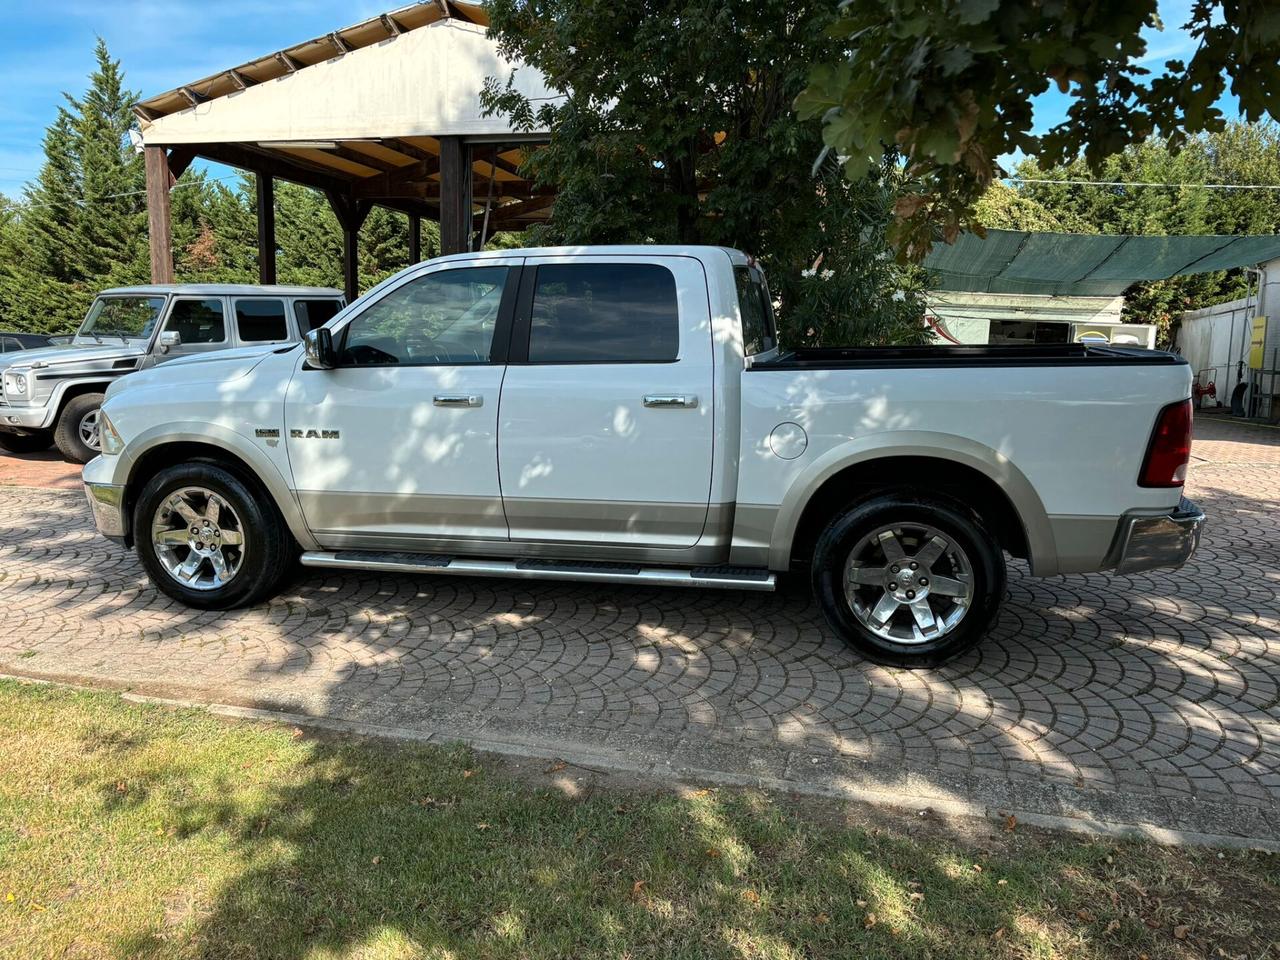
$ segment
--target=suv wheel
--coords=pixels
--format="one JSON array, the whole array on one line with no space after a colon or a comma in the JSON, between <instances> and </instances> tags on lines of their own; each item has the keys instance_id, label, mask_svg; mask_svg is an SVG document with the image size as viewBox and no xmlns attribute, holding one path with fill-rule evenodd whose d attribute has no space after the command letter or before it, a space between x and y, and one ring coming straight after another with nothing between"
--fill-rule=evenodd
<instances>
[{"instance_id":1,"label":"suv wheel","mask_svg":"<svg viewBox=\"0 0 1280 960\"><path fill-rule=\"evenodd\" d=\"M935 497L884 495L859 504L834 518L819 538L814 555L813 588L827 621L848 643L874 662L901 667L933 667L973 647L983 636L997 611L1005 590L1005 564L1000 546L976 514L959 504Z\"/></svg>"},{"instance_id":2,"label":"suv wheel","mask_svg":"<svg viewBox=\"0 0 1280 960\"><path fill-rule=\"evenodd\" d=\"M94 392L79 395L68 401L59 417L54 434L54 442L61 453L69 460L76 463L86 463L100 453L99 413L105 394Z\"/></svg>"},{"instance_id":3,"label":"suv wheel","mask_svg":"<svg viewBox=\"0 0 1280 960\"><path fill-rule=\"evenodd\" d=\"M250 605L271 596L290 567L295 545L273 502L221 465L200 462L167 468L148 481L134 509L133 528L137 553L154 585L163 592L189 606L205 609L227 609Z\"/></svg>"},{"instance_id":4,"label":"suv wheel","mask_svg":"<svg viewBox=\"0 0 1280 960\"><path fill-rule=\"evenodd\" d=\"M44 451L53 444L53 435L51 431L43 430L24 434L0 432L0 449L13 453L31 453Z\"/></svg>"}]
</instances>

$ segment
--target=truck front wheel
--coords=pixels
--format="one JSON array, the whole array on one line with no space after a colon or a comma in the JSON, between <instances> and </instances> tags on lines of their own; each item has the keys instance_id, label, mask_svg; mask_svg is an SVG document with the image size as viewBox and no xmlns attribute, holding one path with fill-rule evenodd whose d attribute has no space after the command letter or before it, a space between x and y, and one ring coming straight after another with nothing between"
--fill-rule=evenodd
<instances>
[{"instance_id":1,"label":"truck front wheel","mask_svg":"<svg viewBox=\"0 0 1280 960\"><path fill-rule=\"evenodd\" d=\"M155 587L190 607L223 610L250 605L270 596L290 569L295 545L274 504L233 472L216 463L196 462L163 469L144 486L133 513L133 530L137 553Z\"/></svg>"},{"instance_id":2,"label":"truck front wheel","mask_svg":"<svg viewBox=\"0 0 1280 960\"><path fill-rule=\"evenodd\" d=\"M881 495L855 505L834 518L819 537L814 554L813 589L827 621L852 646L874 662L901 667L933 667L970 649L982 638L997 611L1005 590L1005 566L1001 547L976 514L957 502L927 495Z\"/></svg>"}]
</instances>

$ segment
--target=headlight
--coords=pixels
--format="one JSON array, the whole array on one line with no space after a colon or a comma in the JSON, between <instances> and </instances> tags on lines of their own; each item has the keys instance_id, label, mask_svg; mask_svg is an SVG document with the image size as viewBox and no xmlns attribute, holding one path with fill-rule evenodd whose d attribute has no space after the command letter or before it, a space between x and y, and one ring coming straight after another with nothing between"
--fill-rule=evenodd
<instances>
[{"instance_id":1,"label":"headlight","mask_svg":"<svg viewBox=\"0 0 1280 960\"><path fill-rule=\"evenodd\" d=\"M124 442L104 411L99 410L99 436L101 453L106 456L115 456L122 452L125 446Z\"/></svg>"},{"instance_id":2,"label":"headlight","mask_svg":"<svg viewBox=\"0 0 1280 960\"><path fill-rule=\"evenodd\" d=\"M25 400L30 398L31 379L29 374L22 372L5 372L3 378L3 390L6 397L12 399Z\"/></svg>"}]
</instances>

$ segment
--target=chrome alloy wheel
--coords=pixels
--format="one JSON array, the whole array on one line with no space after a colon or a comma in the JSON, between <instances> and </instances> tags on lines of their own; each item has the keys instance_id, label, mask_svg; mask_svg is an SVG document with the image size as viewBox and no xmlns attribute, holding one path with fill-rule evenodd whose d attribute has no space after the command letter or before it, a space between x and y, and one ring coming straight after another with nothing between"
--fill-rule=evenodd
<instances>
[{"instance_id":1,"label":"chrome alloy wheel","mask_svg":"<svg viewBox=\"0 0 1280 960\"><path fill-rule=\"evenodd\" d=\"M183 586L198 590L214 590L224 586L234 579L242 567L246 549L243 524L227 499L204 487L186 487L173 492L162 501L153 518L151 536L156 557L170 577Z\"/></svg>"},{"instance_id":2,"label":"chrome alloy wheel","mask_svg":"<svg viewBox=\"0 0 1280 960\"><path fill-rule=\"evenodd\" d=\"M92 450L100 451L100 436L99 417L100 411L97 407L89 411L80 419L77 430L80 440Z\"/></svg>"},{"instance_id":3,"label":"chrome alloy wheel","mask_svg":"<svg viewBox=\"0 0 1280 960\"><path fill-rule=\"evenodd\" d=\"M844 568L844 594L854 615L863 626L882 639L913 646L933 642L956 630L970 608L974 597L973 569L969 557L956 541L934 528L924 524L910 522L883 526L857 542Z\"/></svg>"}]
</instances>

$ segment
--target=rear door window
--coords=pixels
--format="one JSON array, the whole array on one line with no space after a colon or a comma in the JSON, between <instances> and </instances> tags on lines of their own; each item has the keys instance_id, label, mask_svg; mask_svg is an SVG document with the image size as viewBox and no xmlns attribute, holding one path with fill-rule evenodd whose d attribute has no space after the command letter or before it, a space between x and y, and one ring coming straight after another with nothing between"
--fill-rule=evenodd
<instances>
[{"instance_id":1,"label":"rear door window","mask_svg":"<svg viewBox=\"0 0 1280 960\"><path fill-rule=\"evenodd\" d=\"M284 299L238 299L235 303L236 321L239 338L242 342L281 342L289 339L287 319Z\"/></svg>"},{"instance_id":2,"label":"rear door window","mask_svg":"<svg viewBox=\"0 0 1280 960\"><path fill-rule=\"evenodd\" d=\"M542 264L537 267L532 301L528 359L530 363L662 363L676 360L679 352L679 314L675 280L669 268L656 264L634 263L581 263L573 264Z\"/></svg>"}]
</instances>

